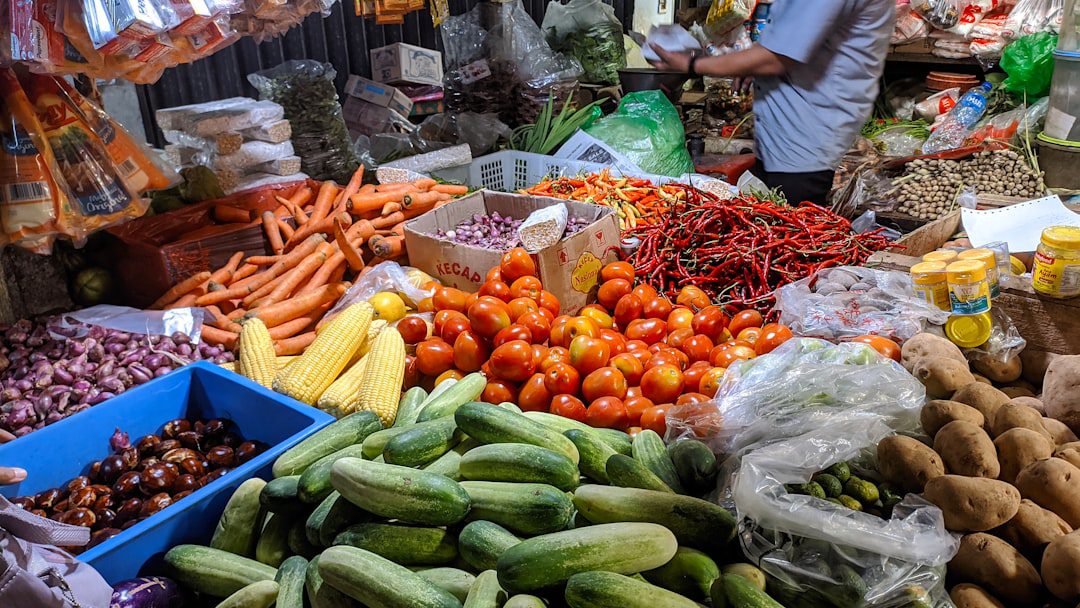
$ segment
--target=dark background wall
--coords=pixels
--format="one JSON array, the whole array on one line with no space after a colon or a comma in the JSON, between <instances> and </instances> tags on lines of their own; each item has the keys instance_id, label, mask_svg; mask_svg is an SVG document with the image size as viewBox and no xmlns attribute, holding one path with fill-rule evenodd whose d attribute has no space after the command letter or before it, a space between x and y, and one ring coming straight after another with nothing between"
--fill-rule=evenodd
<instances>
[{"instance_id":1,"label":"dark background wall","mask_svg":"<svg viewBox=\"0 0 1080 608\"><path fill-rule=\"evenodd\" d=\"M331 63L337 70L336 82L340 95L349 74L370 77L369 50L397 42L442 50L441 34L432 26L431 16L427 9L407 14L403 25L381 26L355 15L352 0L336 2L328 18L315 13L285 35L258 45L248 36L205 59L167 70L157 83L138 87L139 102L148 141L159 147L165 143L153 117L156 109L239 96L257 97L257 91L247 82L246 75L292 59L310 59ZM617 17L628 29L634 12L634 0L603 0L613 6ZM542 21L548 0L523 0L525 8L538 24ZM449 0L450 13L454 15L464 13L476 4L477 0Z\"/></svg>"}]
</instances>

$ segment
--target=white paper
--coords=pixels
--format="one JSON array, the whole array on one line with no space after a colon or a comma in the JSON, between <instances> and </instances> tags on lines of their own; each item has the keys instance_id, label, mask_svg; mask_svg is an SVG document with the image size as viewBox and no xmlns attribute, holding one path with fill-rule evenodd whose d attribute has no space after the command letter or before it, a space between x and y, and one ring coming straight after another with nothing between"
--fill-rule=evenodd
<instances>
[{"instance_id":1,"label":"white paper","mask_svg":"<svg viewBox=\"0 0 1080 608\"><path fill-rule=\"evenodd\" d=\"M1080 226L1080 216L1066 208L1058 195L1053 195L996 209L979 211L965 208L961 208L961 218L965 232L974 247L980 247L996 241L1006 242L1010 252L1033 252L1039 244L1042 232L1046 227L1058 225Z\"/></svg>"},{"instance_id":2,"label":"white paper","mask_svg":"<svg viewBox=\"0 0 1080 608\"><path fill-rule=\"evenodd\" d=\"M670 52L684 52L701 48L700 42L681 26L677 25L664 25L651 27L645 43L642 47L642 55L645 60L652 62L661 60L652 47L654 45Z\"/></svg>"},{"instance_id":3,"label":"white paper","mask_svg":"<svg viewBox=\"0 0 1080 608\"><path fill-rule=\"evenodd\" d=\"M578 161L607 165L615 169L621 174L631 176L637 176L646 175L643 170L627 158L600 140L579 129L576 133L572 136L552 155L557 158L567 158Z\"/></svg>"}]
</instances>

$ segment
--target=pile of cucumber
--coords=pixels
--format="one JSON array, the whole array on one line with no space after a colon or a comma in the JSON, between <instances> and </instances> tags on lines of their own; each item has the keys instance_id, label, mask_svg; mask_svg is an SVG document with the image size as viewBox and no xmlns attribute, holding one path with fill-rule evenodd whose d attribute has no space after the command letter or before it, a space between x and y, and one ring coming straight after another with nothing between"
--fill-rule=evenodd
<instances>
[{"instance_id":1,"label":"pile of cucumber","mask_svg":"<svg viewBox=\"0 0 1080 608\"><path fill-rule=\"evenodd\" d=\"M894 491L887 482L873 481L864 477L877 476L876 471L864 470L862 477L852 473L852 465L847 462L837 462L822 471L814 474L808 483L787 485L787 490L791 493L813 496L858 511L862 511L890 520L893 507L902 500L903 495Z\"/></svg>"},{"instance_id":2,"label":"pile of cucumber","mask_svg":"<svg viewBox=\"0 0 1080 608\"><path fill-rule=\"evenodd\" d=\"M201 597L222 598L221 607L276 608L546 608L683 608L762 608L782 606L765 593L765 576L750 564L741 564L734 517L722 507L698 497L715 487L716 461L709 448L693 440L665 446L659 435L646 430L633 437L616 430L592 428L573 420L538 412L521 413L515 405L474 402L482 388L466 378L429 395L417 387L404 394L394 426L383 429L376 415L364 411L343 418L288 450L273 464L273 481L247 480L230 499L208 546L180 545L164 556L171 576Z\"/></svg>"}]
</instances>

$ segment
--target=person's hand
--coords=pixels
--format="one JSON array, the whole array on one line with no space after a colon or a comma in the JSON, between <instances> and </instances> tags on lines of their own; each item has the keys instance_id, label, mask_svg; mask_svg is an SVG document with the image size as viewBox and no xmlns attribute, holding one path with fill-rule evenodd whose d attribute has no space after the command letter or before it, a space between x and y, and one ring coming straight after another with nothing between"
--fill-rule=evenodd
<instances>
[{"instance_id":1,"label":"person's hand","mask_svg":"<svg viewBox=\"0 0 1080 608\"><path fill-rule=\"evenodd\" d=\"M27 473L24 469L9 467L0 467L0 485L7 485L17 483L22 481L27 478ZM0 444L9 442L15 439L14 435L6 431L0 429Z\"/></svg>"},{"instance_id":2,"label":"person's hand","mask_svg":"<svg viewBox=\"0 0 1080 608\"><path fill-rule=\"evenodd\" d=\"M673 52L667 51L654 44L650 47L659 57L661 61L651 61L650 63L659 70L670 70L680 72L688 72L691 54L687 52Z\"/></svg>"},{"instance_id":3,"label":"person's hand","mask_svg":"<svg viewBox=\"0 0 1080 608\"><path fill-rule=\"evenodd\" d=\"M733 80L733 88L737 93L745 94L750 91L754 81L753 76L744 76L742 77L735 77Z\"/></svg>"}]
</instances>

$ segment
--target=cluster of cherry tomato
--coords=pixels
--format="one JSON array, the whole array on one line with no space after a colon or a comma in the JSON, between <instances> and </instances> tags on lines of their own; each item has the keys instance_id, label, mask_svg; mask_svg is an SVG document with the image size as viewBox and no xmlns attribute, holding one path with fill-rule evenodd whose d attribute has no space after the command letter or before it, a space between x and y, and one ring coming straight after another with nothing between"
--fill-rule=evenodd
<instances>
[{"instance_id":1,"label":"cluster of cherry tomato","mask_svg":"<svg viewBox=\"0 0 1080 608\"><path fill-rule=\"evenodd\" d=\"M488 378L481 399L491 403L513 402L523 410L546 411L597 426L631 431L646 427L664 435L666 411L672 406L708 401L716 392L727 366L769 352L793 336L789 328L776 323L765 324L761 314L749 309L730 317L697 287L685 286L673 302L645 283L635 285L634 267L623 261L603 266L596 304L587 305L575 316L561 314L558 298L543 289L531 257L522 249L507 251L498 267L492 269L476 293L470 294L451 287L432 285L435 295L417 304L420 312L435 312L432 325L416 315L402 319L397 326L407 344L416 345L407 362L406 385L412 385L427 377L436 383L480 370Z\"/></svg>"}]
</instances>

